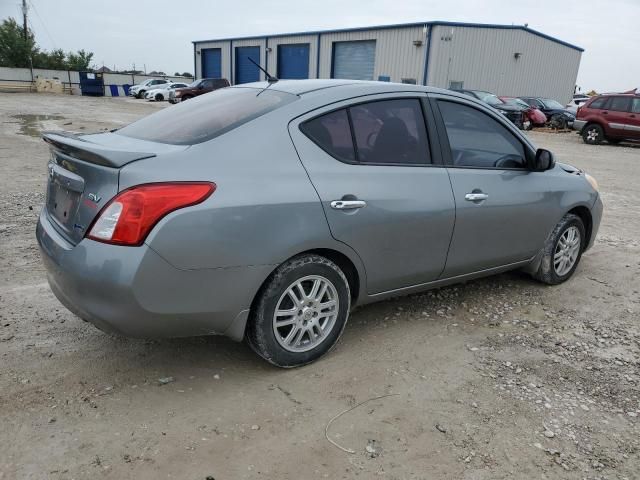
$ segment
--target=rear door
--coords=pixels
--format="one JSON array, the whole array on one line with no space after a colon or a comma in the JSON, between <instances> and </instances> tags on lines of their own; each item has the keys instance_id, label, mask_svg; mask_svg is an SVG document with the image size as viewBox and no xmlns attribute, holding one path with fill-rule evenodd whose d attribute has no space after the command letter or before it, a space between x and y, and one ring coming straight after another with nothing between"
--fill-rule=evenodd
<instances>
[{"instance_id":1,"label":"rear door","mask_svg":"<svg viewBox=\"0 0 640 480\"><path fill-rule=\"evenodd\" d=\"M608 127L608 133L617 136L624 137L627 124L630 120L631 101L631 97L617 96L612 96L609 99L602 114Z\"/></svg>"},{"instance_id":2,"label":"rear door","mask_svg":"<svg viewBox=\"0 0 640 480\"><path fill-rule=\"evenodd\" d=\"M343 102L317 110L290 123L290 131L301 160L321 200L333 237L353 248L362 259L367 273L367 293L373 294L436 280L444 268L455 217L455 207L447 171L442 166L430 112L423 109L422 98L413 93L390 96L375 96Z\"/></svg>"},{"instance_id":3,"label":"rear door","mask_svg":"<svg viewBox=\"0 0 640 480\"><path fill-rule=\"evenodd\" d=\"M439 124L443 151L449 172L456 205L456 224L443 277L453 277L520 262L532 258L540 249L550 231L558 201L545 186L544 172L530 172L525 165L529 148L512 132L505 119L487 109L462 99L433 94L433 110L440 111Z\"/></svg>"}]
</instances>

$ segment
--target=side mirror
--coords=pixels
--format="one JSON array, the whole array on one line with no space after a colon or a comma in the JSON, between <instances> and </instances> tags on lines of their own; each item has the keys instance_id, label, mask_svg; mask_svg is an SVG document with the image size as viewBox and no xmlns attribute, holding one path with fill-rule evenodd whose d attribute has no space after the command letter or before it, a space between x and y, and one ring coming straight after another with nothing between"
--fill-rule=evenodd
<instances>
[{"instance_id":1,"label":"side mirror","mask_svg":"<svg viewBox=\"0 0 640 480\"><path fill-rule=\"evenodd\" d=\"M553 153L548 150L544 149L537 149L536 153L531 166L531 170L539 172L545 171L554 168L555 164Z\"/></svg>"}]
</instances>

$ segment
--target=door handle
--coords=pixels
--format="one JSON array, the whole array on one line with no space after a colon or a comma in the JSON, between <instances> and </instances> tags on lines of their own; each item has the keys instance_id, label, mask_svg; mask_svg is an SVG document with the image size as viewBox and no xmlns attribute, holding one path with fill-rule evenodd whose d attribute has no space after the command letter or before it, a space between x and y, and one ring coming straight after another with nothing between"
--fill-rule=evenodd
<instances>
[{"instance_id":1,"label":"door handle","mask_svg":"<svg viewBox=\"0 0 640 480\"><path fill-rule=\"evenodd\" d=\"M331 202L331 208L338 210L342 210L357 209L365 207L367 205L365 201L359 200L335 200Z\"/></svg>"},{"instance_id":2,"label":"door handle","mask_svg":"<svg viewBox=\"0 0 640 480\"><path fill-rule=\"evenodd\" d=\"M465 200L475 202L487 200L489 196L487 194L481 193L469 193L465 195Z\"/></svg>"}]
</instances>

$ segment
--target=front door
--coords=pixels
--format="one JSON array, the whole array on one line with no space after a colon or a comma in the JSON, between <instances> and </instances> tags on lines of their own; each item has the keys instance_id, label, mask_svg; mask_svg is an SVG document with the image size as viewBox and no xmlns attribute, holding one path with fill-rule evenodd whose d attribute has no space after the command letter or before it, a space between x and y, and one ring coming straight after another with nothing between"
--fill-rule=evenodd
<instances>
[{"instance_id":1,"label":"front door","mask_svg":"<svg viewBox=\"0 0 640 480\"><path fill-rule=\"evenodd\" d=\"M559 192L553 193L554 186L545 186L545 172L531 172L526 167L527 147L495 113L464 100L450 97L435 96L434 109L438 109L441 115L441 129L445 131L448 143L443 149L448 158L448 166L456 207L456 224L443 277L448 278L520 262L532 258L541 248L555 221Z\"/></svg>"},{"instance_id":2,"label":"front door","mask_svg":"<svg viewBox=\"0 0 640 480\"><path fill-rule=\"evenodd\" d=\"M631 113L630 112L626 127L626 136L629 138L640 139L640 97L632 99Z\"/></svg>"},{"instance_id":3,"label":"front door","mask_svg":"<svg viewBox=\"0 0 640 480\"><path fill-rule=\"evenodd\" d=\"M447 170L436 163L429 147L429 137L436 137L432 125L426 129L422 102L415 94L371 97L325 107L291 123L290 131L301 160L321 200L333 237L354 249L363 261L367 276L367 293L373 294L436 280L443 270L455 219L455 207Z\"/></svg>"}]
</instances>

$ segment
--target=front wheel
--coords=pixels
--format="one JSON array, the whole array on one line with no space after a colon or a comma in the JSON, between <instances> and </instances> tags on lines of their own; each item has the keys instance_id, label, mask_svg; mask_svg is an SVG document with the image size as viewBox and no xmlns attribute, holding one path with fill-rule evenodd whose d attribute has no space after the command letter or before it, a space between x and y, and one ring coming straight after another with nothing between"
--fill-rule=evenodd
<instances>
[{"instance_id":1,"label":"front wheel","mask_svg":"<svg viewBox=\"0 0 640 480\"><path fill-rule=\"evenodd\" d=\"M350 307L350 291L348 282L344 274L338 266L326 258L318 255L309 254L295 257L286 262L277 269L257 296L247 328L246 339L253 350L264 359L277 366L287 368L301 366L314 361L329 351L337 342L346 324Z\"/></svg>"},{"instance_id":2,"label":"front wheel","mask_svg":"<svg viewBox=\"0 0 640 480\"><path fill-rule=\"evenodd\" d=\"M538 269L533 275L537 280L550 285L554 285L562 283L570 278L575 271L580 261L582 253L586 245L585 227L581 218L573 214L566 214L556 226L554 230L545 243L542 260Z\"/></svg>"},{"instance_id":3,"label":"front wheel","mask_svg":"<svg viewBox=\"0 0 640 480\"><path fill-rule=\"evenodd\" d=\"M155 100L158 101L163 101L164 99L163 95L159 93L155 95Z\"/></svg>"}]
</instances>

